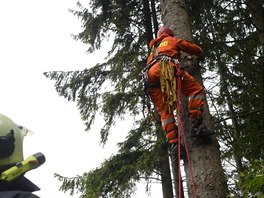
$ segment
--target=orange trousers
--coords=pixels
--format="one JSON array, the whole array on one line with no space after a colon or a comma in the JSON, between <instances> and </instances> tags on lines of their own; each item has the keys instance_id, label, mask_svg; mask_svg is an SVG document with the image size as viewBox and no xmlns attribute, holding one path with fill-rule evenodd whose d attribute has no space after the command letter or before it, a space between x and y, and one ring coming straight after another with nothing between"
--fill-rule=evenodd
<instances>
[{"instance_id":1,"label":"orange trousers","mask_svg":"<svg viewBox=\"0 0 264 198\"><path fill-rule=\"evenodd\" d=\"M202 115L202 113L201 109L204 104L204 99L205 93L203 88L188 72L184 71L183 71L181 75L181 91L185 96L189 98L188 106L190 119L194 120L200 116ZM162 127L164 131L165 132L169 132L175 129L176 127L174 116L173 114L166 111L167 108L165 103L162 101L163 94L161 91L160 87L156 87L158 88L150 88L150 96L153 103L157 111L161 117ZM158 64L156 64L152 66L148 72L148 82L151 83L159 83L160 79L160 68Z\"/></svg>"}]
</instances>

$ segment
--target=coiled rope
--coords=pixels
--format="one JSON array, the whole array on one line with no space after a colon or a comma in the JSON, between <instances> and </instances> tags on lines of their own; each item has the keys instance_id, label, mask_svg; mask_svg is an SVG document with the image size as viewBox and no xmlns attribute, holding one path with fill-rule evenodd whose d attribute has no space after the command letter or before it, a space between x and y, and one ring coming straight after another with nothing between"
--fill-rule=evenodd
<instances>
[{"instance_id":1,"label":"coiled rope","mask_svg":"<svg viewBox=\"0 0 264 198\"><path fill-rule=\"evenodd\" d=\"M167 110L169 113L173 113L174 110L177 103L177 88L175 72L175 68L174 63L173 63L171 58L166 56L164 56L159 60L160 70L161 68L160 77L160 82L161 90L163 94L163 98L162 96L163 101L167 106L166 112Z\"/></svg>"}]
</instances>

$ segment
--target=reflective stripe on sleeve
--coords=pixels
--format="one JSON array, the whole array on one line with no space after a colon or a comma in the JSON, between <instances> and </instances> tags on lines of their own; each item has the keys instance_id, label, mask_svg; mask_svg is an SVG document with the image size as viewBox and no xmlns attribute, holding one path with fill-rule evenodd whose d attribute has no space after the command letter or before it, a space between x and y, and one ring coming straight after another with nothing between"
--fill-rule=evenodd
<instances>
[{"instance_id":1,"label":"reflective stripe on sleeve","mask_svg":"<svg viewBox=\"0 0 264 198\"><path fill-rule=\"evenodd\" d=\"M173 118L168 118L163 121L162 122L162 126L163 126L170 123L175 122L175 119Z\"/></svg>"}]
</instances>

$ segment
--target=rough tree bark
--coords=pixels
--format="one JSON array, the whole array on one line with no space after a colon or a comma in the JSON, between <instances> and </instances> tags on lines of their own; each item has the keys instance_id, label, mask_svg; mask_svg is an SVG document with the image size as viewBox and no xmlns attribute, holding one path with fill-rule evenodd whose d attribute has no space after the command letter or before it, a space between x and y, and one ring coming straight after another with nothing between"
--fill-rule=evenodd
<instances>
[{"instance_id":1,"label":"rough tree bark","mask_svg":"<svg viewBox=\"0 0 264 198\"><path fill-rule=\"evenodd\" d=\"M195 183L197 192L197 197L202 198L222 198L227 196L228 192L226 180L224 174L221 163L220 156L219 145L217 139L213 135L210 144L202 144L195 138L188 138L187 143L188 143L189 153ZM162 22L167 25L173 29L177 37L188 40L192 40L192 36L191 31L188 14L186 7L185 0L161 0ZM194 195L191 177L188 165L185 159L185 168L187 181L188 195L190 197L194 197ZM204 123L211 129L210 120L210 114L207 102L204 108ZM188 132L190 128L189 124L188 119L184 119L184 126L186 135L189 136ZM200 71L197 70L193 75L194 75L198 82L202 84L202 79ZM185 109L185 113L187 112L186 107L186 97L185 99ZM184 114L183 117L187 117Z\"/></svg>"},{"instance_id":2,"label":"rough tree bark","mask_svg":"<svg viewBox=\"0 0 264 198\"><path fill-rule=\"evenodd\" d=\"M170 171L170 167L168 153L168 148L164 146L160 151L160 164L159 164L161 176L161 182L162 186L163 198L172 198L174 197L173 194L172 180ZM157 129L156 133L157 135L157 139L160 140L163 138L164 138L162 129L161 128L160 124L156 124Z\"/></svg>"}]
</instances>

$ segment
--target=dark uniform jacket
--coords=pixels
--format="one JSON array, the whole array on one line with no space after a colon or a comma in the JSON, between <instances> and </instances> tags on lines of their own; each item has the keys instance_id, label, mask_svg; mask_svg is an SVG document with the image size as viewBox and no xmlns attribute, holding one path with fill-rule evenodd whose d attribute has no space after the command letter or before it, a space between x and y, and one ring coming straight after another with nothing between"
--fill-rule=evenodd
<instances>
[{"instance_id":1,"label":"dark uniform jacket","mask_svg":"<svg viewBox=\"0 0 264 198\"><path fill-rule=\"evenodd\" d=\"M20 176L20 177L10 182L0 180L0 198L39 198L39 196L33 194L32 192L40 190L40 188L34 184L24 176ZM2 171L0 166L0 175Z\"/></svg>"}]
</instances>

